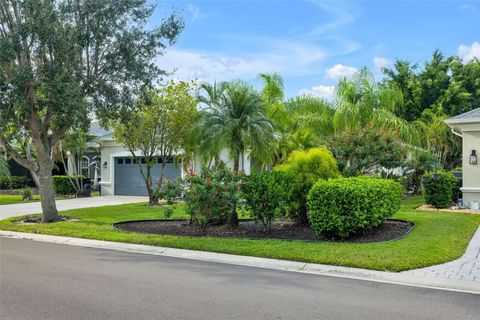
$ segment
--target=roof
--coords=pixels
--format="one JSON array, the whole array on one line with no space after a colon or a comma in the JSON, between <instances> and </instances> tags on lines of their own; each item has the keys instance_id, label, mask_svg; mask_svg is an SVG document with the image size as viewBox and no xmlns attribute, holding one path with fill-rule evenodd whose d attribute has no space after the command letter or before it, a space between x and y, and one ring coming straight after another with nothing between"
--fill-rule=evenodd
<instances>
[{"instance_id":1,"label":"roof","mask_svg":"<svg viewBox=\"0 0 480 320\"><path fill-rule=\"evenodd\" d=\"M100 137L104 136L108 134L111 134L111 130L110 129L106 129L100 126L101 125L97 122L92 122L89 129L89 134L96 137Z\"/></svg>"},{"instance_id":2,"label":"roof","mask_svg":"<svg viewBox=\"0 0 480 320\"><path fill-rule=\"evenodd\" d=\"M445 120L445 123L449 124L457 124L476 123L480 123L480 108L475 109L470 111Z\"/></svg>"},{"instance_id":3,"label":"roof","mask_svg":"<svg viewBox=\"0 0 480 320\"><path fill-rule=\"evenodd\" d=\"M107 129L100 126L101 125L97 122L92 122L90 127L89 130L89 134L95 137L96 137L96 144L98 145L97 141L107 141L114 140L113 137L113 132L111 129Z\"/></svg>"}]
</instances>

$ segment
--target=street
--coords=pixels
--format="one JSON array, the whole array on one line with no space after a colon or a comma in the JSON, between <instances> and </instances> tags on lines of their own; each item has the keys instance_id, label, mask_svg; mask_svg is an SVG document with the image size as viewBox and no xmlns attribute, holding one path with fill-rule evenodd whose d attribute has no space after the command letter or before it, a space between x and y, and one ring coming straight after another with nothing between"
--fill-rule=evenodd
<instances>
[{"instance_id":1,"label":"street","mask_svg":"<svg viewBox=\"0 0 480 320\"><path fill-rule=\"evenodd\" d=\"M30 241L0 238L0 320L41 319L118 319L335 319L478 319L480 315L480 295L330 277L278 271L190 260Z\"/></svg>"}]
</instances>

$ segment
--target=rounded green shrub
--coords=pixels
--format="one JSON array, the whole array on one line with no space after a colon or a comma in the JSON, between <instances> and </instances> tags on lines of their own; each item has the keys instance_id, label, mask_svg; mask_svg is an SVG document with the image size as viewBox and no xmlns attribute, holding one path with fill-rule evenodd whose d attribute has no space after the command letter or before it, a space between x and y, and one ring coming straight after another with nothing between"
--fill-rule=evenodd
<instances>
[{"instance_id":1,"label":"rounded green shrub","mask_svg":"<svg viewBox=\"0 0 480 320\"><path fill-rule=\"evenodd\" d=\"M292 190L291 197L289 200L288 216L297 223L305 225L308 224L307 209L307 195L313 185L320 179L325 179L336 178L340 176L336 160L331 152L323 147L313 148L307 151L296 151L292 152L285 163L274 169L285 172L295 178L291 186Z\"/></svg>"},{"instance_id":2,"label":"rounded green shrub","mask_svg":"<svg viewBox=\"0 0 480 320\"><path fill-rule=\"evenodd\" d=\"M363 231L379 226L385 220L399 210L404 188L400 183L386 179L366 177L356 177L352 178L341 178L329 180L319 180L311 189L308 196L308 214L311 225L316 234L328 238L337 238L344 239Z\"/></svg>"},{"instance_id":3,"label":"rounded green shrub","mask_svg":"<svg viewBox=\"0 0 480 320\"><path fill-rule=\"evenodd\" d=\"M443 171L439 171L435 173L428 173L423 176L423 192L425 199L426 203L433 206L437 208L446 208L450 206L452 202L454 195L456 191L457 180L453 174Z\"/></svg>"}]
</instances>

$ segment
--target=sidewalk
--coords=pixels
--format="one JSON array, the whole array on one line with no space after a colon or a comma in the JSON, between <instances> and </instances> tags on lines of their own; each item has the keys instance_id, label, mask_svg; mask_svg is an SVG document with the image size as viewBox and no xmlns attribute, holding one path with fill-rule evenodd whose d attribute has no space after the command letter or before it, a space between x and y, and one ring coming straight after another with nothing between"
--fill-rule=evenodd
<instances>
[{"instance_id":1,"label":"sidewalk","mask_svg":"<svg viewBox=\"0 0 480 320\"><path fill-rule=\"evenodd\" d=\"M0 230L0 236L18 239L22 239L78 246L104 249L139 253L197 260L278 270L354 279L410 286L431 288L480 294L480 282L466 279L457 279L438 276L428 276L418 271L423 269L398 273L326 265L244 256L189 250L161 247L103 241L36 234L5 231ZM477 248L480 237L480 227L468 248ZM471 253L474 249L463 257L451 263L462 261L471 257ZM478 255L473 265L478 266Z\"/></svg>"},{"instance_id":2,"label":"sidewalk","mask_svg":"<svg viewBox=\"0 0 480 320\"><path fill-rule=\"evenodd\" d=\"M148 202L148 197L130 196L99 196L97 197L91 197L57 200L56 203L58 211L62 211L74 209L115 205L143 202ZM16 216L19 216L31 214L41 213L42 211L40 202L30 202L26 203L14 204L0 206L0 220Z\"/></svg>"},{"instance_id":3,"label":"sidewalk","mask_svg":"<svg viewBox=\"0 0 480 320\"><path fill-rule=\"evenodd\" d=\"M410 275L435 278L440 279L461 280L476 282L480 288L480 227L479 227L470 242L464 255L459 259L446 263L424 268L402 272L403 274Z\"/></svg>"}]
</instances>

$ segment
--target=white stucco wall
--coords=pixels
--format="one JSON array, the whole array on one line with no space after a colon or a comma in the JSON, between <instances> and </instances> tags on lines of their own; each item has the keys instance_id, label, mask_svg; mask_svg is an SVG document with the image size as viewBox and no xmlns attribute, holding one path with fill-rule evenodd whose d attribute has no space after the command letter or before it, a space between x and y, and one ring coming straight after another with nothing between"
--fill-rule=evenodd
<instances>
[{"instance_id":1,"label":"white stucco wall","mask_svg":"<svg viewBox=\"0 0 480 320\"><path fill-rule=\"evenodd\" d=\"M463 137L463 162L463 185L462 190L464 203L469 206L472 201L480 201L480 125L479 123L477 131L462 131ZM478 159L479 159L479 164L475 165L469 164L469 160L472 150L476 150Z\"/></svg>"},{"instance_id":2,"label":"white stucco wall","mask_svg":"<svg viewBox=\"0 0 480 320\"><path fill-rule=\"evenodd\" d=\"M114 195L114 157L124 157L131 156L131 153L127 150L121 145L113 141L105 141L100 143L101 149L101 180L100 184L101 188L101 195Z\"/></svg>"},{"instance_id":3,"label":"white stucco wall","mask_svg":"<svg viewBox=\"0 0 480 320\"><path fill-rule=\"evenodd\" d=\"M458 124L449 124L461 132L463 138L462 145L462 156L463 178L463 185L461 189L463 196L463 201L466 206L470 207L472 201L480 201L480 123L462 123ZM469 160L472 150L476 150L479 164L475 165L470 165Z\"/></svg>"}]
</instances>

